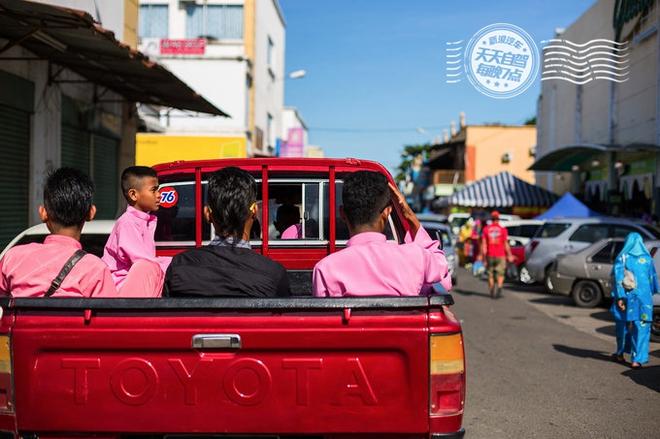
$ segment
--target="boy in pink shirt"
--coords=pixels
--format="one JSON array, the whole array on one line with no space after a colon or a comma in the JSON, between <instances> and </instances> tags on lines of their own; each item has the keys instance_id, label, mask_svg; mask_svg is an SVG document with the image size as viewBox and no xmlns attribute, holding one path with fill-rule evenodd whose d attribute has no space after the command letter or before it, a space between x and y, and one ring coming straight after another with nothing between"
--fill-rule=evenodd
<instances>
[{"instance_id":1,"label":"boy in pink shirt","mask_svg":"<svg viewBox=\"0 0 660 439\"><path fill-rule=\"evenodd\" d=\"M108 268L98 257L82 252L80 241L81 232L85 221L91 221L95 215L96 209L92 202L94 187L88 176L73 168L61 168L48 177L44 187L44 204L39 207L39 215L51 233L42 244L32 243L11 248L0 261L0 294L15 297L43 297L44 295L56 297L116 297L117 293ZM63 267L68 263L73 263L73 267L62 277ZM61 282L54 282L59 277Z\"/></svg>"},{"instance_id":2,"label":"boy in pink shirt","mask_svg":"<svg viewBox=\"0 0 660 439\"><path fill-rule=\"evenodd\" d=\"M157 217L151 213L158 210L160 202L160 194L157 174L152 168L141 166L131 166L124 170L121 177L122 191L128 203L127 211L118 218L105 246L103 260L108 266L117 289L124 295L135 297L159 297L161 293L164 274L171 260L169 257L157 257L154 236L157 223ZM133 271L144 269L151 273L144 291L135 290L125 291L127 279L132 276Z\"/></svg>"},{"instance_id":3,"label":"boy in pink shirt","mask_svg":"<svg viewBox=\"0 0 660 439\"><path fill-rule=\"evenodd\" d=\"M430 292L432 284L439 283L448 291L452 288L446 260L436 241L431 239L420 223L400 192L380 173L359 170L344 179L342 194L343 204L340 209L340 215L347 224L351 236L345 249L324 258L316 264L313 274L313 294L318 297L337 296L414 296ZM410 229L403 245L388 241L383 233L392 209L392 197L399 206Z\"/></svg>"}]
</instances>

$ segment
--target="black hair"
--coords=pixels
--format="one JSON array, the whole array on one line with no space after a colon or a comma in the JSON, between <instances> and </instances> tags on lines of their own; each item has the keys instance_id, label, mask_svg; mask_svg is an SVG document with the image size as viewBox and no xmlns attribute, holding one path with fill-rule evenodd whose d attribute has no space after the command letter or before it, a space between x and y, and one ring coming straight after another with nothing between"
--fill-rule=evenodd
<instances>
[{"instance_id":1,"label":"black hair","mask_svg":"<svg viewBox=\"0 0 660 439\"><path fill-rule=\"evenodd\" d=\"M301 218L300 211L299 207L295 205L291 204L283 204L278 207L276 214L276 221L278 230L284 231L285 230L292 225L300 223Z\"/></svg>"},{"instance_id":2,"label":"black hair","mask_svg":"<svg viewBox=\"0 0 660 439\"><path fill-rule=\"evenodd\" d=\"M372 224L376 220L378 216L390 203L391 198L387 178L383 175L379 173L370 171L359 171L351 174L344 179L342 194L343 210L350 225L354 227L356 226Z\"/></svg>"},{"instance_id":3,"label":"black hair","mask_svg":"<svg viewBox=\"0 0 660 439\"><path fill-rule=\"evenodd\" d=\"M94 193L94 185L91 179L85 173L73 168L63 167L51 173L46 180L44 187L44 205L50 221L63 227L82 226L87 219L92 205L92 201Z\"/></svg>"},{"instance_id":4,"label":"black hair","mask_svg":"<svg viewBox=\"0 0 660 439\"><path fill-rule=\"evenodd\" d=\"M131 189L139 189L141 180L146 177L153 177L157 178L157 173L153 168L145 166L130 166L123 170L121 177L121 186L122 192L127 201L129 201L128 192Z\"/></svg>"},{"instance_id":5,"label":"black hair","mask_svg":"<svg viewBox=\"0 0 660 439\"><path fill-rule=\"evenodd\" d=\"M250 214L250 206L256 202L257 185L255 180L247 171L234 167L228 167L213 173L208 180L208 205L211 210L217 235L221 237L235 236L242 237L244 226Z\"/></svg>"}]
</instances>

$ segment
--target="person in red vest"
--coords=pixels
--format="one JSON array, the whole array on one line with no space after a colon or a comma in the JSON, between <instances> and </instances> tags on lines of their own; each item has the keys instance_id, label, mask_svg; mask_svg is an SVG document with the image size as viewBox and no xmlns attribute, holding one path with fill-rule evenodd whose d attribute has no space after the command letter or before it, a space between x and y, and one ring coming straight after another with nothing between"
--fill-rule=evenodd
<instances>
[{"instance_id":1,"label":"person in red vest","mask_svg":"<svg viewBox=\"0 0 660 439\"><path fill-rule=\"evenodd\" d=\"M491 298L499 297L504 280L507 260L513 262L513 256L508 241L508 233L506 228L501 226L499 222L499 212L494 210L491 214L492 223L483 228L482 235L482 255L487 268L489 288Z\"/></svg>"}]
</instances>

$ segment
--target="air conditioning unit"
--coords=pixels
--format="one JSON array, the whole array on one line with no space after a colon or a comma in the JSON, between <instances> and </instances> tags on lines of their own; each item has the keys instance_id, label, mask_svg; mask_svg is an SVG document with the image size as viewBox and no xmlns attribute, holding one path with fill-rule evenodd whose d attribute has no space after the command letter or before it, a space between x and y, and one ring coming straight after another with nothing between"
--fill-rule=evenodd
<instances>
[{"instance_id":1,"label":"air conditioning unit","mask_svg":"<svg viewBox=\"0 0 660 439\"><path fill-rule=\"evenodd\" d=\"M501 163L510 163L512 158L512 154L508 152L506 153L504 153L501 157Z\"/></svg>"}]
</instances>

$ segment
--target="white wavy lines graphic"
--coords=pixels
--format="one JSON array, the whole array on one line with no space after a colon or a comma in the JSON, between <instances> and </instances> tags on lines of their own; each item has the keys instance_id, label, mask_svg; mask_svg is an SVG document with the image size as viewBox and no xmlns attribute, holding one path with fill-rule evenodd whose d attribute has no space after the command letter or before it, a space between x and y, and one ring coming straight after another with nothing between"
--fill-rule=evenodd
<instances>
[{"instance_id":1,"label":"white wavy lines graphic","mask_svg":"<svg viewBox=\"0 0 660 439\"><path fill-rule=\"evenodd\" d=\"M445 53L446 62L445 73L446 83L449 84L461 83L463 70L462 57L463 48L462 46L463 40L446 42Z\"/></svg>"},{"instance_id":2,"label":"white wavy lines graphic","mask_svg":"<svg viewBox=\"0 0 660 439\"><path fill-rule=\"evenodd\" d=\"M558 43L567 44L576 47L584 47L596 43L603 42L613 46L623 46L628 44L628 42L617 42L612 40L606 39L594 39L582 44L571 42L573 41L562 39L550 39L548 40L542 40L541 43Z\"/></svg>"},{"instance_id":3,"label":"white wavy lines graphic","mask_svg":"<svg viewBox=\"0 0 660 439\"><path fill-rule=\"evenodd\" d=\"M602 79L618 83L626 82L629 78L629 42L618 42L606 39L594 39L582 44L562 39L543 40L542 43L548 43L543 48L543 62L542 81L551 80L562 80L577 85L583 85L598 79Z\"/></svg>"}]
</instances>

